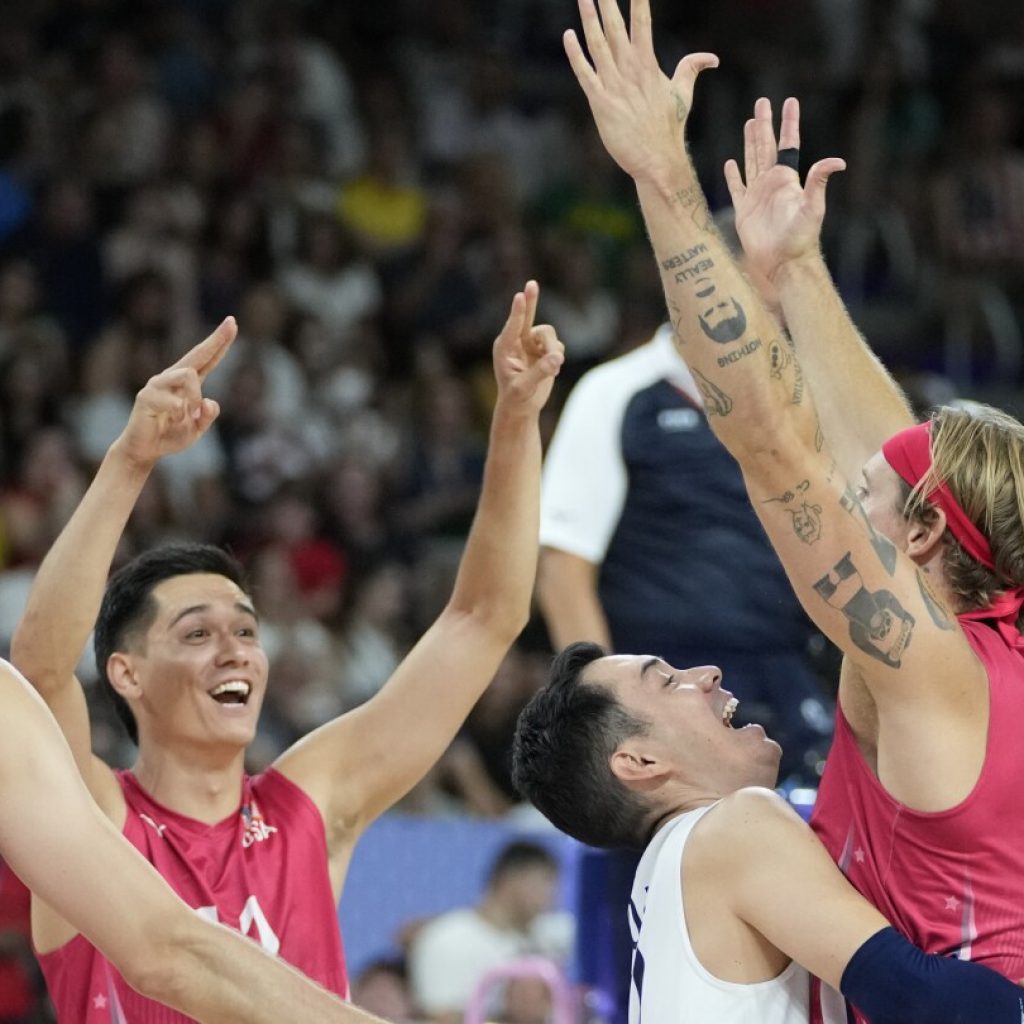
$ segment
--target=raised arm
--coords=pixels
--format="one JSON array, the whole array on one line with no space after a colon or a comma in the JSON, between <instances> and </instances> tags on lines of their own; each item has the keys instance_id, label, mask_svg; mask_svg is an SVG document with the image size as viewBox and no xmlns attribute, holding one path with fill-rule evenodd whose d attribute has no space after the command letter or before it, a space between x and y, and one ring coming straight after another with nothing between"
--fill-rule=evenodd
<instances>
[{"instance_id":1,"label":"raised arm","mask_svg":"<svg viewBox=\"0 0 1024 1024\"><path fill-rule=\"evenodd\" d=\"M138 395L126 428L108 451L88 491L42 563L36 575L23 616L12 639L11 659L39 691L60 725L88 787L104 809L112 812L121 793L107 767L92 756L89 720L85 696L73 672L95 622L112 560L128 519L154 465L161 456L186 448L207 431L219 412L217 403L201 396L201 383L222 358L238 332L233 318L228 318L207 338L166 371L151 379Z\"/></svg>"},{"instance_id":2,"label":"raised arm","mask_svg":"<svg viewBox=\"0 0 1024 1024\"><path fill-rule=\"evenodd\" d=\"M117 832L90 797L56 724L38 696L8 663L0 662L0 853L32 891L54 907L105 954L137 990L196 1019L211 1024L276 1024L287 1019L322 1024L373 1024L374 1018L345 1004L235 932L204 920L176 897L163 879Z\"/></svg>"},{"instance_id":3,"label":"raised arm","mask_svg":"<svg viewBox=\"0 0 1024 1024\"><path fill-rule=\"evenodd\" d=\"M641 207L658 263L678 346L701 388L711 427L741 465L750 498L803 606L818 625L856 664L880 712L899 707L901 716L887 718L887 740L914 760L913 784L899 795L909 803L929 810L949 796L937 790L941 755L923 742L929 725L942 730L947 756L953 748L958 764L974 758L986 721L986 679L963 634L910 555L924 561L935 553L945 521L920 531L899 516L897 496L884 496L885 474L870 482L873 521L861 504L860 477L846 478L825 444L810 391L800 363L715 232L695 171L682 141L697 74L717 61L711 54L684 57L670 80L659 69L652 46L649 0L633 0L629 34L614 0L601 0L602 27L592 0L579 0L592 67L573 32L566 34L566 49L608 151L635 180ZM747 161L761 175L791 173L775 166L774 140L761 132L747 133ZM890 521L902 551L873 525L882 519Z\"/></svg>"},{"instance_id":4,"label":"raised arm","mask_svg":"<svg viewBox=\"0 0 1024 1024\"><path fill-rule=\"evenodd\" d=\"M539 288L532 282L513 301L509 319L494 345L494 367L498 386L481 498L450 599L438 619L414 647L382 690L365 704L318 729L280 757L275 766L305 790L319 806L325 819L332 856L341 861L361 829L414 785L446 749L528 619L536 569L541 448L538 417L563 360L562 347L550 326L532 326Z\"/></svg>"},{"instance_id":5,"label":"raised arm","mask_svg":"<svg viewBox=\"0 0 1024 1024\"><path fill-rule=\"evenodd\" d=\"M770 102L763 97L755 103L754 118L745 125L745 176L741 176L736 160L726 163L725 173L736 214L736 228L749 264L774 285L799 358L817 402L824 437L843 474L854 479L864 464L886 439L913 422L913 415L903 394L854 325L836 289L820 251L820 233L825 210L826 185L830 175L846 167L838 157L821 160L809 169L803 189L795 165L800 149L800 107L795 97L784 101L777 150ZM786 154L787 162L778 162L778 149Z\"/></svg>"}]
</instances>

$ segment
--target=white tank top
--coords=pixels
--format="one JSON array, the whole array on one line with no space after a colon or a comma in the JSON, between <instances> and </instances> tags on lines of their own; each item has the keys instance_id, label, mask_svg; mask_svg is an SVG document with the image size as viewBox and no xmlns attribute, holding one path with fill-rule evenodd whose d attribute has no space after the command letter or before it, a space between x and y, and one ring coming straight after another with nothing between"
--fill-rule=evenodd
<instances>
[{"instance_id":1,"label":"white tank top","mask_svg":"<svg viewBox=\"0 0 1024 1024\"><path fill-rule=\"evenodd\" d=\"M629 1010L629 1024L807 1024L809 1015L809 975L794 961L775 979L745 985L718 979L701 965L692 947L685 918L681 880L681 864L684 847L693 828L714 804L675 817L660 829L646 849L636 872L628 914L633 943L632 979Z\"/></svg>"}]
</instances>

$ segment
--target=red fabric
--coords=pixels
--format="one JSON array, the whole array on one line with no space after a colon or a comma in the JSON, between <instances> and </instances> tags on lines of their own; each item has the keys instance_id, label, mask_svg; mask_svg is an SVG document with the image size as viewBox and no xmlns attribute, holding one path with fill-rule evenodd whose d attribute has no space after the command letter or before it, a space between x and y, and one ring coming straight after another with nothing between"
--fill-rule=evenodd
<instances>
[{"instance_id":1,"label":"red fabric","mask_svg":"<svg viewBox=\"0 0 1024 1024\"><path fill-rule=\"evenodd\" d=\"M975 788L959 805L939 813L923 813L905 807L888 794L862 756L842 711L838 708L835 736L810 824L831 855L853 884L900 932L926 952L953 955L983 963L1014 981L1024 977L1024 815L1020 809L1020 785L1024 775L1024 747L1019 738L1020 721L1024 720L1024 653L1008 644L997 629L959 617L968 642L988 671L990 703L986 756Z\"/></svg>"},{"instance_id":2,"label":"red fabric","mask_svg":"<svg viewBox=\"0 0 1024 1024\"><path fill-rule=\"evenodd\" d=\"M151 799L129 772L117 773L129 807L124 833L188 904L207 916L242 931L271 951L279 943L278 955L329 990L348 998L348 983L337 915L329 878L326 842L322 817L308 795L272 768L257 777L245 777L240 811L212 827L180 815ZM58 950L38 957L62 1024L185 1024L189 1018L135 994L105 958L80 934Z\"/></svg>"},{"instance_id":3,"label":"red fabric","mask_svg":"<svg viewBox=\"0 0 1024 1024\"><path fill-rule=\"evenodd\" d=\"M911 487L916 486L932 466L930 423L923 423L899 432L882 445L883 455L893 470ZM993 571L995 566L990 544L983 534L968 518L945 482L941 482L924 496L946 514L947 527L972 558ZM1002 591L988 607L963 614L960 618L970 620L994 620L1007 642L1024 650L1024 640L1016 626L1024 601L1024 586Z\"/></svg>"},{"instance_id":4,"label":"red fabric","mask_svg":"<svg viewBox=\"0 0 1024 1024\"><path fill-rule=\"evenodd\" d=\"M26 957L30 948L30 892L9 867L0 861L0 930L18 935L24 940ZM34 993L32 980L26 969L26 963L15 957L0 959L0 1019L13 1020L28 1014L34 1005Z\"/></svg>"}]
</instances>

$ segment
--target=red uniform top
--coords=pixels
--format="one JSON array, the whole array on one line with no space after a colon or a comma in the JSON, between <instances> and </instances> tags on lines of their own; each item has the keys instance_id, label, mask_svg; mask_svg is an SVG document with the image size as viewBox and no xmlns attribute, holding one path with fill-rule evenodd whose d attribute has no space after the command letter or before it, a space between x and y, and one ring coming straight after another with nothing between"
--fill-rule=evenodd
<instances>
[{"instance_id":1,"label":"red uniform top","mask_svg":"<svg viewBox=\"0 0 1024 1024\"><path fill-rule=\"evenodd\" d=\"M348 985L339 925L329 875L324 825L318 809L301 789L272 768L255 777L244 777L240 811L215 825L207 825L166 808L150 798L130 772L116 772L127 802L124 836L141 851L184 901L203 915L240 930L326 988L347 999ZM68 1024L183 1024L190 1019L135 993L105 958L80 934L60 948L39 958L59 1020Z\"/></svg>"},{"instance_id":2,"label":"red uniform top","mask_svg":"<svg viewBox=\"0 0 1024 1024\"><path fill-rule=\"evenodd\" d=\"M856 888L904 935L925 951L981 962L1013 980L1024 977L1024 822L1020 791L1024 778L1024 745L1020 733L1024 720L1024 654L1009 647L996 630L981 622L960 620L968 641L987 671L990 699L987 745L982 770L972 792L957 806L934 814L909 809L889 795L864 760L846 718L838 709L835 736L810 824L831 855Z\"/></svg>"}]
</instances>

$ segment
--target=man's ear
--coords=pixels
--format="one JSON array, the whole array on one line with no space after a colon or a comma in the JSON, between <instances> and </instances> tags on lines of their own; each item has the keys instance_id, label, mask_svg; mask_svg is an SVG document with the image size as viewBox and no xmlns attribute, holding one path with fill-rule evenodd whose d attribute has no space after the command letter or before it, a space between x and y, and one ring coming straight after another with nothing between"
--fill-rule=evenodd
<instances>
[{"instance_id":1,"label":"man's ear","mask_svg":"<svg viewBox=\"0 0 1024 1024\"><path fill-rule=\"evenodd\" d=\"M946 513L940 508L936 506L934 519L930 525L926 525L918 520L912 522L907 542L907 554L919 565L925 564L935 555L947 525Z\"/></svg>"},{"instance_id":2,"label":"man's ear","mask_svg":"<svg viewBox=\"0 0 1024 1024\"><path fill-rule=\"evenodd\" d=\"M627 743L619 746L611 756L609 763L613 775L628 786L636 788L646 788L653 784L659 784L668 773L668 767L656 758L650 756L650 752Z\"/></svg>"},{"instance_id":3,"label":"man's ear","mask_svg":"<svg viewBox=\"0 0 1024 1024\"><path fill-rule=\"evenodd\" d=\"M114 690L126 700L130 701L141 696L141 689L136 680L131 655L121 652L114 652L108 659L106 667L108 678Z\"/></svg>"}]
</instances>

